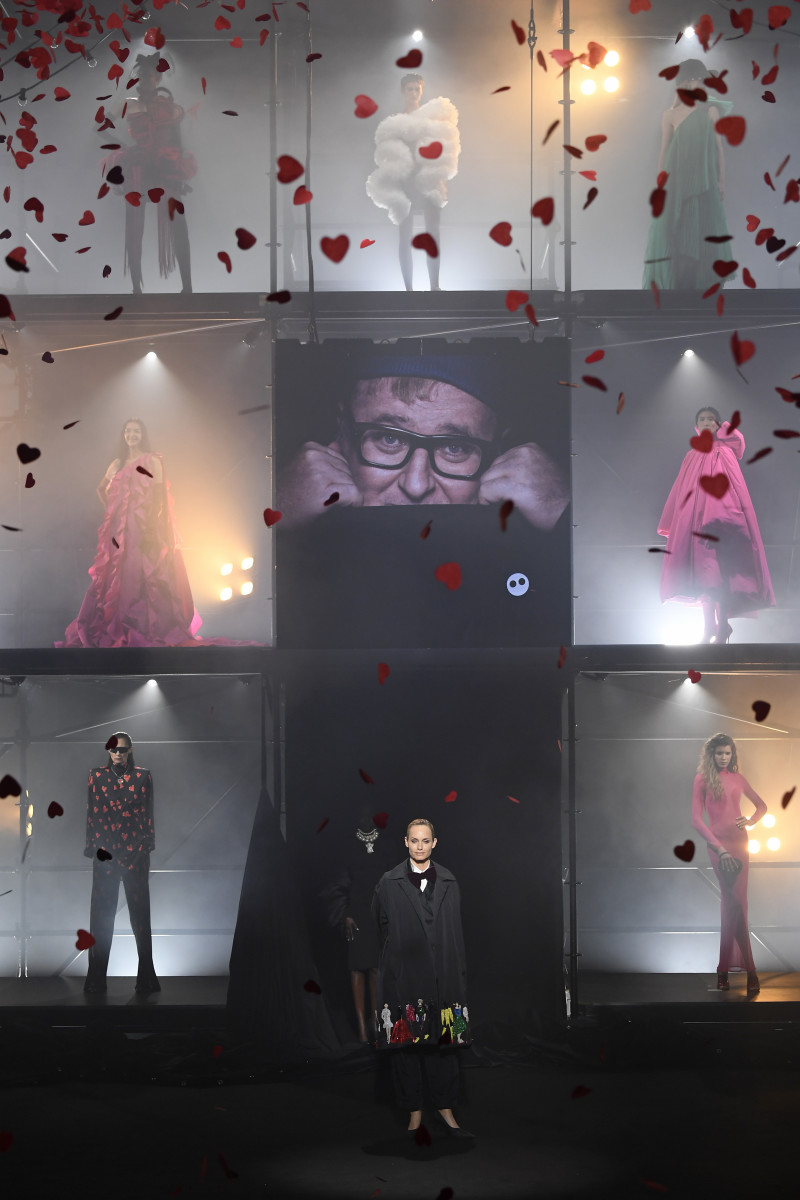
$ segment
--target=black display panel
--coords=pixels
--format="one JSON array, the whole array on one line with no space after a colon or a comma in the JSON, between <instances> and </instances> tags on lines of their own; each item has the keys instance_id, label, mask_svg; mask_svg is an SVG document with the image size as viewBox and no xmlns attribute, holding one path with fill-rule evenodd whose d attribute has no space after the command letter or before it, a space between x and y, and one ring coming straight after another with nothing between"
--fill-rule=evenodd
<instances>
[{"instance_id":1,"label":"black display panel","mask_svg":"<svg viewBox=\"0 0 800 1200\"><path fill-rule=\"evenodd\" d=\"M483 339L468 345L449 345L442 340L411 340L388 346L343 341L314 345L278 344L276 421L278 609L279 643L283 646L504 646L560 644L569 636L569 407L566 388L559 386L567 367L566 344L558 339L540 344Z\"/></svg>"}]
</instances>

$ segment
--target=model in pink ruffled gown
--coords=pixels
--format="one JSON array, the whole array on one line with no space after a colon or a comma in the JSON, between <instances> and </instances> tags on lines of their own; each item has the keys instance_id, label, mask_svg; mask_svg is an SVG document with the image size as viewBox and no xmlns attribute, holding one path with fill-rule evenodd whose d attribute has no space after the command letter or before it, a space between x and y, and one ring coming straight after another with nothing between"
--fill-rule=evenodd
<instances>
[{"instance_id":1,"label":"model in pink ruffled gown","mask_svg":"<svg viewBox=\"0 0 800 1200\"><path fill-rule=\"evenodd\" d=\"M77 617L69 626L60 647L108 647L196 645L201 641L193 636L202 622L195 609L174 523L169 485L164 474L161 456L150 451L146 429L141 421L133 418L125 423L120 456L112 462L97 489L106 514L99 530L97 553L89 572L92 581Z\"/></svg>"},{"instance_id":2,"label":"model in pink ruffled gown","mask_svg":"<svg viewBox=\"0 0 800 1200\"><path fill-rule=\"evenodd\" d=\"M765 815L768 807L738 770L738 757L733 739L719 732L705 742L693 786L692 824L707 842L709 858L720 886L721 910L720 953L718 967L718 988L728 990L728 971L746 971L748 995L760 990L750 943L748 923L747 894L749 859L747 830ZM755 811L749 818L741 814L742 794L754 805Z\"/></svg>"},{"instance_id":3,"label":"model in pink ruffled gown","mask_svg":"<svg viewBox=\"0 0 800 1200\"><path fill-rule=\"evenodd\" d=\"M713 408L703 408L696 415L696 429L699 437L707 429L712 439L710 452L692 449L686 454L661 516L657 531L668 538L661 574L661 599L702 605L704 617L704 642L727 642L732 631L728 618L776 605L757 517L739 465L746 445L739 429L732 429ZM727 479L727 489L719 498L701 487L702 476Z\"/></svg>"}]
</instances>

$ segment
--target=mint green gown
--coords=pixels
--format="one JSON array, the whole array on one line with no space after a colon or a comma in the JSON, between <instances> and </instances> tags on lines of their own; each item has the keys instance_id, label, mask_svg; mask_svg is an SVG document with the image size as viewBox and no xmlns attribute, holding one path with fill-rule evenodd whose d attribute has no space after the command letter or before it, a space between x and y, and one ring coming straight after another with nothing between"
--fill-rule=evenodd
<instances>
[{"instance_id":1,"label":"mint green gown","mask_svg":"<svg viewBox=\"0 0 800 1200\"><path fill-rule=\"evenodd\" d=\"M642 288L649 288L654 281L659 289L706 289L716 282L723 284L733 276L721 277L713 269L714 260L732 261L731 243L712 243L704 240L709 235L720 236L728 233L723 203L719 193L717 147L714 125L708 114L709 104L699 102L675 130L666 152L664 169L668 174L665 206L660 216L651 220L646 249ZM713 104L721 116L729 112L733 104L714 98Z\"/></svg>"}]
</instances>

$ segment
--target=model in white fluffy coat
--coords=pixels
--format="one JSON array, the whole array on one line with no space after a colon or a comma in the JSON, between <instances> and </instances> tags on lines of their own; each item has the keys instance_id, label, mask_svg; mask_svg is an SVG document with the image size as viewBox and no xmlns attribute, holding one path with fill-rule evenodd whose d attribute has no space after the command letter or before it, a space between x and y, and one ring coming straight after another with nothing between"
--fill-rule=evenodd
<instances>
[{"instance_id":1,"label":"model in white fluffy coat","mask_svg":"<svg viewBox=\"0 0 800 1200\"><path fill-rule=\"evenodd\" d=\"M457 174L460 145L457 110L450 100L444 97L436 97L412 111L394 114L381 121L375 132L375 161L377 166L366 182L367 193L376 205L387 210L390 220L399 226L410 213L412 204L409 188L440 209L447 203L447 182ZM419 149L438 141L442 147L441 155L434 160L420 157Z\"/></svg>"}]
</instances>

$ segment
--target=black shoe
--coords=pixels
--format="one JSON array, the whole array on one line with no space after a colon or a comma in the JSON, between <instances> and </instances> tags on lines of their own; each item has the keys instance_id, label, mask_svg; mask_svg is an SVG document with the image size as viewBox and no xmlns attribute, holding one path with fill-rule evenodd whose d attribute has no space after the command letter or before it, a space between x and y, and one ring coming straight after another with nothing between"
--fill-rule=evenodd
<instances>
[{"instance_id":1,"label":"black shoe","mask_svg":"<svg viewBox=\"0 0 800 1200\"><path fill-rule=\"evenodd\" d=\"M107 993L107 983L105 978L92 978L87 975L84 985L83 990L85 994L96 995Z\"/></svg>"},{"instance_id":2,"label":"black shoe","mask_svg":"<svg viewBox=\"0 0 800 1200\"><path fill-rule=\"evenodd\" d=\"M161 991L161 986L156 976L152 975L137 980L135 987L136 994L143 995L148 995Z\"/></svg>"},{"instance_id":3,"label":"black shoe","mask_svg":"<svg viewBox=\"0 0 800 1200\"><path fill-rule=\"evenodd\" d=\"M456 1139L469 1140L475 1140L475 1134L460 1127L451 1127L437 1109L436 1117L441 1124L446 1128L448 1135Z\"/></svg>"}]
</instances>

